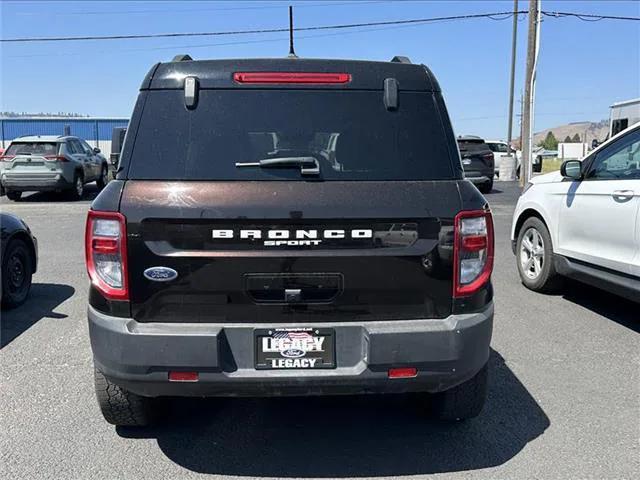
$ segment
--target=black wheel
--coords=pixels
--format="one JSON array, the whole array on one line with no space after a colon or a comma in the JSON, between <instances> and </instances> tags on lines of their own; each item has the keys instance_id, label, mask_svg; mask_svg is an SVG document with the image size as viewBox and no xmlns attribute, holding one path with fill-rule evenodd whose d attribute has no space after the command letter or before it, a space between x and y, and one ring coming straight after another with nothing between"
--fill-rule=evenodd
<instances>
[{"instance_id":1,"label":"black wheel","mask_svg":"<svg viewBox=\"0 0 640 480\"><path fill-rule=\"evenodd\" d=\"M114 425L125 426L144 426L152 424L156 419L156 414L157 410L156 399L143 397L130 392L115 384L105 377L103 373L94 367L95 390L99 406L104 417L107 422Z\"/></svg>"},{"instance_id":2,"label":"black wheel","mask_svg":"<svg viewBox=\"0 0 640 480\"><path fill-rule=\"evenodd\" d=\"M84 193L84 176L80 173L76 173L74 176L73 184L71 188L68 193L70 199L75 200L80 200Z\"/></svg>"},{"instance_id":3,"label":"black wheel","mask_svg":"<svg viewBox=\"0 0 640 480\"><path fill-rule=\"evenodd\" d=\"M2 272L2 305L7 308L13 308L18 306L25 301L29 293L32 281L33 266L33 262L28 245L22 239L15 239L10 241L3 255Z\"/></svg>"},{"instance_id":4,"label":"black wheel","mask_svg":"<svg viewBox=\"0 0 640 480\"><path fill-rule=\"evenodd\" d=\"M99 190L101 190L105 187L109 180L108 175L108 167L105 165L103 165L101 171L100 177L96 180L96 183Z\"/></svg>"},{"instance_id":5,"label":"black wheel","mask_svg":"<svg viewBox=\"0 0 640 480\"><path fill-rule=\"evenodd\" d=\"M480 414L485 404L488 378L488 364L485 364L483 367L475 376L463 383L446 391L434 394L431 401L431 413L434 418L447 421L456 421L473 418Z\"/></svg>"},{"instance_id":6,"label":"black wheel","mask_svg":"<svg viewBox=\"0 0 640 480\"><path fill-rule=\"evenodd\" d=\"M22 193L21 191L7 191L6 194L7 198L13 201L18 201L21 199Z\"/></svg>"},{"instance_id":7,"label":"black wheel","mask_svg":"<svg viewBox=\"0 0 640 480\"><path fill-rule=\"evenodd\" d=\"M480 185L479 190L483 193L489 193L493 190L493 186L494 182L492 178L490 181Z\"/></svg>"},{"instance_id":8,"label":"black wheel","mask_svg":"<svg viewBox=\"0 0 640 480\"><path fill-rule=\"evenodd\" d=\"M519 232L516 247L516 256L518 271L523 284L531 290L539 292L550 292L556 290L561 284L561 277L557 274L553 261L553 247L549 232L545 224L538 217L531 217L525 221Z\"/></svg>"},{"instance_id":9,"label":"black wheel","mask_svg":"<svg viewBox=\"0 0 640 480\"><path fill-rule=\"evenodd\" d=\"M519 165L516 170L516 178L520 179L520 174L521 170Z\"/></svg>"}]
</instances>

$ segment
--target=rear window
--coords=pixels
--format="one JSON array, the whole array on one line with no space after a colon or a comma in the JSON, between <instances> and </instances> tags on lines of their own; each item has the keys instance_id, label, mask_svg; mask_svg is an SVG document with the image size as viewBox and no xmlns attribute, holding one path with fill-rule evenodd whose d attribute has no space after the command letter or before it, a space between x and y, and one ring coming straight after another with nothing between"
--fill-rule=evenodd
<instances>
[{"instance_id":1,"label":"rear window","mask_svg":"<svg viewBox=\"0 0 640 480\"><path fill-rule=\"evenodd\" d=\"M501 153L507 153L508 151L507 147L505 144L497 143L487 143L487 145L492 152Z\"/></svg>"},{"instance_id":2,"label":"rear window","mask_svg":"<svg viewBox=\"0 0 640 480\"><path fill-rule=\"evenodd\" d=\"M12 142L4 154L8 156L23 155L56 155L58 152L58 143L52 142Z\"/></svg>"},{"instance_id":3,"label":"rear window","mask_svg":"<svg viewBox=\"0 0 640 480\"><path fill-rule=\"evenodd\" d=\"M461 151L471 152L475 152L484 151L490 150L487 144L482 140L464 140L458 139L458 144Z\"/></svg>"},{"instance_id":4,"label":"rear window","mask_svg":"<svg viewBox=\"0 0 640 480\"><path fill-rule=\"evenodd\" d=\"M431 92L400 92L400 108L389 112L383 104L383 91L236 89L231 90L201 90L197 108L190 111L185 108L183 90L148 91L129 164L128 177L134 179L169 180L304 180L298 167L283 168L236 167L236 162L257 162L264 159L288 157L312 157L318 159L321 180L422 180L455 178L444 130Z\"/></svg>"}]
</instances>

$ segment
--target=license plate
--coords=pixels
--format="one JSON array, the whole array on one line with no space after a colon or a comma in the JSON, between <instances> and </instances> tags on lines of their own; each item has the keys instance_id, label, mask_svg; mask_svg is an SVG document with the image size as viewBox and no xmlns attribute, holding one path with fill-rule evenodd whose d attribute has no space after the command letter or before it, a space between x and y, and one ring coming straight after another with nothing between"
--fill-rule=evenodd
<instances>
[{"instance_id":1,"label":"license plate","mask_svg":"<svg viewBox=\"0 0 640 480\"><path fill-rule=\"evenodd\" d=\"M263 329L255 331L255 369L297 369L301 370L318 369L331 369L336 367L335 358L335 333L333 329L319 328L307 328L285 328Z\"/></svg>"}]
</instances>

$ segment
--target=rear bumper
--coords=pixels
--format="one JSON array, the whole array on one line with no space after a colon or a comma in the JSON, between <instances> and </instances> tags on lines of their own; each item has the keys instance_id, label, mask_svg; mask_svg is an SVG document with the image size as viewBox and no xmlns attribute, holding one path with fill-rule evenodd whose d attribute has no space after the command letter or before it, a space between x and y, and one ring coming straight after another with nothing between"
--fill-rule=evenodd
<instances>
[{"instance_id":1,"label":"rear bumper","mask_svg":"<svg viewBox=\"0 0 640 480\"><path fill-rule=\"evenodd\" d=\"M112 381L135 393L146 396L252 396L427 392L443 391L467 380L477 373L488 360L493 320L493 304L480 313L449 316L443 319L405 320L356 323L325 323L312 326L335 329L337 369L328 370L255 370L254 365L254 329L277 326L261 324L195 324L139 323L134 320L108 316L89 307L88 314L90 335L95 364ZM168 372L174 370L199 371L199 382L168 382ZM388 369L393 367L417 367L418 375L412 378L388 379Z\"/></svg>"},{"instance_id":2,"label":"rear bumper","mask_svg":"<svg viewBox=\"0 0 640 480\"><path fill-rule=\"evenodd\" d=\"M465 171L465 178L475 184L484 184L489 182L493 180L494 174L495 173L492 169L488 169L483 171Z\"/></svg>"},{"instance_id":3,"label":"rear bumper","mask_svg":"<svg viewBox=\"0 0 640 480\"><path fill-rule=\"evenodd\" d=\"M1 178L2 185L6 190L15 191L30 191L35 190L39 191L58 190L66 189L71 187L72 183L68 181L62 173L50 173L14 174L3 174Z\"/></svg>"}]
</instances>

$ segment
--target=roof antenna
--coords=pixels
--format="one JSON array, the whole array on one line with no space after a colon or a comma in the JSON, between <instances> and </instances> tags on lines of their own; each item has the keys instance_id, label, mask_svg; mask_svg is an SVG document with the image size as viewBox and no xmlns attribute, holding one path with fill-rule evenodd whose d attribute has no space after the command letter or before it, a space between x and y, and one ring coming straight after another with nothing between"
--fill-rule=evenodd
<instances>
[{"instance_id":1,"label":"roof antenna","mask_svg":"<svg viewBox=\"0 0 640 480\"><path fill-rule=\"evenodd\" d=\"M289 52L288 56L291 58L297 58L297 54L296 56L294 49L293 22L293 8L290 4L289 9Z\"/></svg>"}]
</instances>

